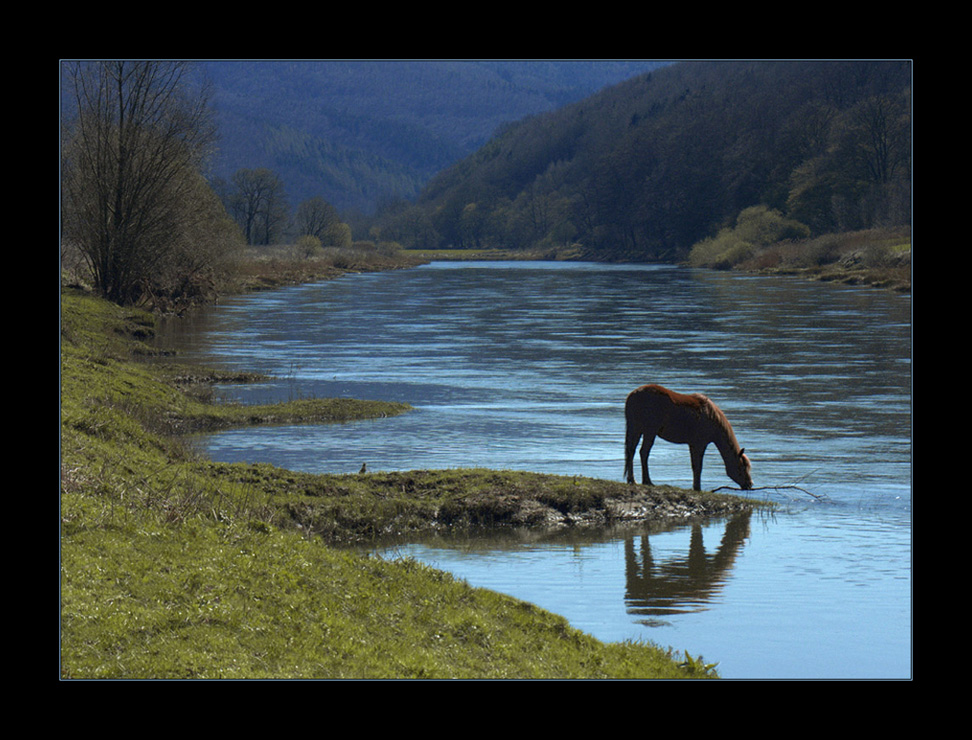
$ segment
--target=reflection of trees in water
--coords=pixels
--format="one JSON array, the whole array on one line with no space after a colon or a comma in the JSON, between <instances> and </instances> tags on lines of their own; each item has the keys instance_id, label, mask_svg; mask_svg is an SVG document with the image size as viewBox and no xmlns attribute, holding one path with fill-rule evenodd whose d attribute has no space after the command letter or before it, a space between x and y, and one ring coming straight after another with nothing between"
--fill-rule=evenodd
<instances>
[{"instance_id":1,"label":"reflection of trees in water","mask_svg":"<svg viewBox=\"0 0 972 740\"><path fill-rule=\"evenodd\" d=\"M727 579L728 573L750 532L750 512L745 512L727 521L724 534L717 550L709 556L705 551L701 524L692 525L688 552L685 556L671 558L657 564L652 557L648 534L625 539L626 601L629 613L654 617L703 610L714 594L719 591ZM640 539L640 549L636 549L636 539Z\"/></svg>"}]
</instances>

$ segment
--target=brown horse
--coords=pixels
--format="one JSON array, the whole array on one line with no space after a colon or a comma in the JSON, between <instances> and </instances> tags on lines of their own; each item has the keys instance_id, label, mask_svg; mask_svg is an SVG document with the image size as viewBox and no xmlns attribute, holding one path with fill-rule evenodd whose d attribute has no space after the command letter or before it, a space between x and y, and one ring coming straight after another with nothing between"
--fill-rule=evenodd
<instances>
[{"instance_id":1,"label":"brown horse","mask_svg":"<svg viewBox=\"0 0 972 740\"><path fill-rule=\"evenodd\" d=\"M648 457L656 436L674 443L689 445L693 472L693 488L701 491L701 475L704 453L709 443L714 443L722 455L727 475L743 489L748 490L753 487L750 461L738 443L728 419L716 405L702 394L679 394L658 385L651 384L640 387L628 395L625 406L626 428L625 475L628 483L634 483L633 458L640 438L644 437L640 452L643 485L652 485L648 470Z\"/></svg>"}]
</instances>

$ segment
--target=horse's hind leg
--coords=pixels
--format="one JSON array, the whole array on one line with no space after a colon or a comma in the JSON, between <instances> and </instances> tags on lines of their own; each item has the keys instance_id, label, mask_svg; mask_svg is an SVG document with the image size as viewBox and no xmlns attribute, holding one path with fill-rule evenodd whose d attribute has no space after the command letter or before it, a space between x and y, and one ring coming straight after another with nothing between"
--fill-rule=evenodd
<instances>
[{"instance_id":1,"label":"horse's hind leg","mask_svg":"<svg viewBox=\"0 0 972 740\"><path fill-rule=\"evenodd\" d=\"M690 448L691 461L693 473L693 489L697 491L701 491L701 477L703 460L706 447L691 445Z\"/></svg>"},{"instance_id":2,"label":"horse's hind leg","mask_svg":"<svg viewBox=\"0 0 972 740\"><path fill-rule=\"evenodd\" d=\"M656 436L645 433L640 452L642 475L642 485L653 485L649 476L648 463L648 458Z\"/></svg>"},{"instance_id":3,"label":"horse's hind leg","mask_svg":"<svg viewBox=\"0 0 972 740\"><path fill-rule=\"evenodd\" d=\"M626 431L625 454L625 461L624 476L627 483L635 483L633 468L633 460L641 435L641 431L636 431L635 427L629 425Z\"/></svg>"}]
</instances>

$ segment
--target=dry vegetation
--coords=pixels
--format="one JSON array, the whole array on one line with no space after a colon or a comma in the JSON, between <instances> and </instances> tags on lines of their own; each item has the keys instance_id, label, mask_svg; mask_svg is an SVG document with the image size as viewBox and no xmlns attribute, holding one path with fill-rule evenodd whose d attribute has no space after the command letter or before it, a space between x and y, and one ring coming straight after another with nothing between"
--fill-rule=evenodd
<instances>
[{"instance_id":1,"label":"dry vegetation","mask_svg":"<svg viewBox=\"0 0 972 740\"><path fill-rule=\"evenodd\" d=\"M307 256L300 247L293 245L279 245L268 247L248 247L240 260L233 284L228 288L229 292L247 292L334 278L343 274L407 268L416 266L426 260L419 256L405 253L394 245L376 245L370 242L356 242L349 248L324 247Z\"/></svg>"},{"instance_id":2,"label":"dry vegetation","mask_svg":"<svg viewBox=\"0 0 972 740\"><path fill-rule=\"evenodd\" d=\"M911 292L911 235L909 227L883 230L878 229L829 235L804 240L779 242L765 248L746 260L735 265L735 269L770 274L798 275L820 280L887 288L901 292Z\"/></svg>"}]
</instances>

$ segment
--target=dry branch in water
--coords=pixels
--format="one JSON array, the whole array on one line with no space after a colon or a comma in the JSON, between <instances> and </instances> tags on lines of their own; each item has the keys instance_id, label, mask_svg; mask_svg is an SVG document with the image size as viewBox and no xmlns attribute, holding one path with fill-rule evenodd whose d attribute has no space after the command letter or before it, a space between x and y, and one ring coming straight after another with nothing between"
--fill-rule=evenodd
<instances>
[{"instance_id":1,"label":"dry branch in water","mask_svg":"<svg viewBox=\"0 0 972 740\"><path fill-rule=\"evenodd\" d=\"M784 489L800 491L818 500L828 500L828 497L822 494L816 494L808 490L798 486L792 485L785 485L783 486L772 486L754 487L746 492L751 492L769 490L782 490ZM743 489L731 486L723 486L712 490L715 492L726 490L738 491L742 492Z\"/></svg>"}]
</instances>

